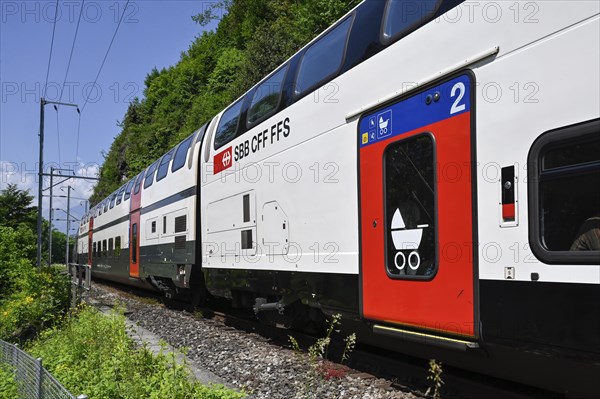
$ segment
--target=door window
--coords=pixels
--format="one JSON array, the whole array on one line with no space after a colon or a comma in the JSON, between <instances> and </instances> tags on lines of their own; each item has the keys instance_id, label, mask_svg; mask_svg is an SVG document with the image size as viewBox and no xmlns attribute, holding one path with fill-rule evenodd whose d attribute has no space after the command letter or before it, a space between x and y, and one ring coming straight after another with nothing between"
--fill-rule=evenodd
<instances>
[{"instance_id":1,"label":"door window","mask_svg":"<svg viewBox=\"0 0 600 399\"><path fill-rule=\"evenodd\" d=\"M437 266L436 251L436 215L435 211L436 195L435 189L434 146L433 137L427 133L415 137L393 143L384 151L385 208L386 220L386 268L388 276L395 278L430 278L435 274Z\"/></svg>"},{"instance_id":2,"label":"door window","mask_svg":"<svg viewBox=\"0 0 600 399\"><path fill-rule=\"evenodd\" d=\"M132 227L131 240L131 259L132 263L137 263L137 252L138 232L138 225L133 223Z\"/></svg>"}]
</instances>

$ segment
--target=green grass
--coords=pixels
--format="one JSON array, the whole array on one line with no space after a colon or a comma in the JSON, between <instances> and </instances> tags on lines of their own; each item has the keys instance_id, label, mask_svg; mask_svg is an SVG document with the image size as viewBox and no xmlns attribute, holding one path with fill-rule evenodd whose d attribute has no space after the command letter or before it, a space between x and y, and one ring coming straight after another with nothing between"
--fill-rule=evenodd
<instances>
[{"instance_id":1,"label":"green grass","mask_svg":"<svg viewBox=\"0 0 600 399\"><path fill-rule=\"evenodd\" d=\"M189 398L212 399L238 399L243 395L220 386L204 386L193 380L187 365L176 363L174 353L154 355L145 347L137 348L126 332L125 319L121 312L115 312L107 316L90 307L82 307L78 312L63 322L61 326L46 331L27 350L35 357L42 357L46 368L74 395L85 394L91 399L109 399L162 398L185 399Z\"/></svg>"}]
</instances>

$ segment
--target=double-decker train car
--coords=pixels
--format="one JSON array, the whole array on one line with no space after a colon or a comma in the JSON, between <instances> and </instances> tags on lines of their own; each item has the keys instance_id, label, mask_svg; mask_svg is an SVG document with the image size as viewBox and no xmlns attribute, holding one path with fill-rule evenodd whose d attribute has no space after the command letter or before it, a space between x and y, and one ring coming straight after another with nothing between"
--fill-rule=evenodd
<instances>
[{"instance_id":1,"label":"double-decker train car","mask_svg":"<svg viewBox=\"0 0 600 399\"><path fill-rule=\"evenodd\" d=\"M94 276L189 296L197 304L209 295L230 298L235 306L253 308L259 315L291 324L318 324L323 315L340 313L368 332L364 339L390 349L424 357L435 357L466 368L575 396L600 396L595 379L600 373L600 10L599 2L492 2L367 0L360 4L205 125L91 210L81 223L78 247L81 262L90 263Z\"/></svg>"}]
</instances>

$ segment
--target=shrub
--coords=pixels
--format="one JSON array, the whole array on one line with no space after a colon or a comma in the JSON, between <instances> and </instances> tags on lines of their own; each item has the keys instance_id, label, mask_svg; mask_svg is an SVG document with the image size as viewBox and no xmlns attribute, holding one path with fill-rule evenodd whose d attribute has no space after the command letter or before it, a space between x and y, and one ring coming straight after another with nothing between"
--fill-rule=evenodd
<instances>
[{"instance_id":1,"label":"shrub","mask_svg":"<svg viewBox=\"0 0 600 399\"><path fill-rule=\"evenodd\" d=\"M105 316L92 308L83 306L60 326L44 331L28 350L36 357L42 357L46 368L68 389L75 394L85 393L90 399L151 398L182 398L231 399L243 397L242 395L219 386L207 387L192 380L188 367L175 361L175 354L160 354L155 356L145 347L137 348L127 335L123 312Z\"/></svg>"},{"instance_id":2,"label":"shrub","mask_svg":"<svg viewBox=\"0 0 600 399\"><path fill-rule=\"evenodd\" d=\"M35 269L29 257L35 242L35 235L25 226L21 225L16 228L0 226L0 339L15 341L34 333L66 309L68 305L69 291L69 283L66 276L61 275L59 270L55 268L45 268L40 272Z\"/></svg>"},{"instance_id":3,"label":"shrub","mask_svg":"<svg viewBox=\"0 0 600 399\"><path fill-rule=\"evenodd\" d=\"M19 269L18 277L14 278L12 282L12 291L4 297L0 297L0 338L9 341L22 341L33 337L38 331L54 323L67 310L69 303L69 296L70 282L67 276L62 273L60 268L54 267L46 267L39 272L30 265Z\"/></svg>"},{"instance_id":4,"label":"shrub","mask_svg":"<svg viewBox=\"0 0 600 399\"><path fill-rule=\"evenodd\" d=\"M16 382L14 379L14 372L6 365L0 363L0 399L18 399L18 387Z\"/></svg>"}]
</instances>

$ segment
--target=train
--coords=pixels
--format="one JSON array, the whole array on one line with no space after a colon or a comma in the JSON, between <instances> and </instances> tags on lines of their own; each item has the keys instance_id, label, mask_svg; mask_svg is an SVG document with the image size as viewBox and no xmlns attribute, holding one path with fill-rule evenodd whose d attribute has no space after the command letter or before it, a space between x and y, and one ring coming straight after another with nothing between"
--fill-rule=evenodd
<instances>
[{"instance_id":1,"label":"train","mask_svg":"<svg viewBox=\"0 0 600 399\"><path fill-rule=\"evenodd\" d=\"M208 296L228 298L235 307L252 309L267 321L279 320L287 325L318 326L325 316L339 313L362 331L366 341L399 352L442 361L482 373L576 397L600 397L600 233L600 3L595 1L495 2L365 0L341 18L216 116L93 208L81 219L77 243L77 263L89 265L94 277L154 289L201 305Z\"/></svg>"}]
</instances>

